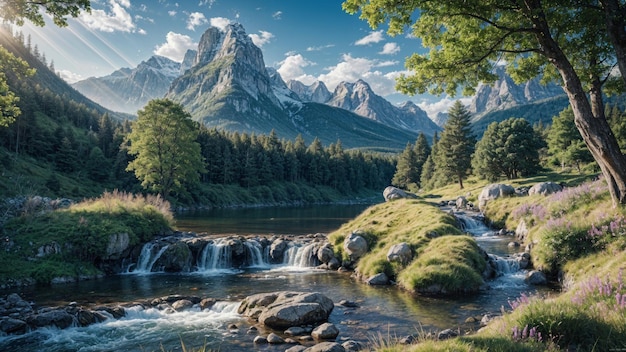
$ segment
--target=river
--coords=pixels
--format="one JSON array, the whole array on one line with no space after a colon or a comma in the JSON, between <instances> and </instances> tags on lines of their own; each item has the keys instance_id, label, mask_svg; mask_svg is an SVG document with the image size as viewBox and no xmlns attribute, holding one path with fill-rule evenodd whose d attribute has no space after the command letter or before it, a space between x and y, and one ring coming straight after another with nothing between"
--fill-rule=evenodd
<instances>
[{"instance_id":1,"label":"river","mask_svg":"<svg viewBox=\"0 0 626 352\"><path fill-rule=\"evenodd\" d=\"M285 290L322 292L336 303L344 299L358 303L358 308L335 307L329 320L338 325L340 331L339 340L351 338L366 343L379 337L392 338L450 328L465 330L478 329L477 325L465 324L467 317L479 317L490 312L499 312L502 307L508 308L508 300L517 298L521 293L533 293L535 289L524 284L522 271L510 270L489 283L491 289L473 296L449 298L414 297L394 287L374 287L357 282L346 273L324 271L302 266L269 265L241 270L206 270L183 274L147 273L127 273L103 279L43 288L26 288L20 292L25 299L34 301L41 305L62 305L72 301L87 306L128 302L173 294L192 295L215 298L222 301L210 310L194 310L169 314L152 309L132 308L124 319L111 320L85 327L74 327L63 330L47 328L19 336L0 336L0 351L34 351L68 352L73 351L180 351L183 342L188 348L205 345L212 350L235 352L240 351L284 351L288 346L256 345L252 342L256 334L248 334L250 322L236 313L236 307L242 298L255 293ZM184 231L205 232L218 237L225 234L255 235L328 233L362 212L366 205L342 205L283 208L227 209L185 214L177 217L177 226ZM510 238L495 236L479 222L466 221L468 229L485 249L505 259L513 250L506 246ZM233 324L237 325L237 329L228 328Z\"/></svg>"}]
</instances>

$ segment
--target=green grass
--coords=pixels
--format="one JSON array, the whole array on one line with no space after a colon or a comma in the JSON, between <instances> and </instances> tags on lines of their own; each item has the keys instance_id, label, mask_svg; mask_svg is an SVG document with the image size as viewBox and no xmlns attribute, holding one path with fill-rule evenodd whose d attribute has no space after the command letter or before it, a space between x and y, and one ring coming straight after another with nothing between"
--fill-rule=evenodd
<instances>
[{"instance_id":1,"label":"green grass","mask_svg":"<svg viewBox=\"0 0 626 352\"><path fill-rule=\"evenodd\" d=\"M477 290L483 282L480 274L484 268L485 261L473 239L463 235L458 228L454 217L443 212L438 208L421 200L398 200L369 207L359 216L328 236L335 250L348 259L343 250L343 242L350 233L359 230L368 241L369 249L368 253L357 261L356 272L364 278L383 272L392 279L397 279L400 286L409 291L419 293L440 293L428 291L436 287L442 288L441 292L451 294ZM414 260L405 266L398 263L390 263L386 256L392 246L402 242L408 243L414 254Z\"/></svg>"},{"instance_id":2,"label":"green grass","mask_svg":"<svg viewBox=\"0 0 626 352\"><path fill-rule=\"evenodd\" d=\"M2 230L2 235L5 239L5 250L0 260L0 281L7 282L12 279L31 278L42 284L48 284L52 278L61 276L76 277L83 275L93 275L99 272L96 264L107 259L106 254L111 235L128 234L130 246L145 242L157 235L170 231L173 224L173 217L169 209L169 204L158 197L149 196L145 197L119 192L106 193L99 197L76 204L67 209L45 212L41 213L38 209L6 222ZM36 254L42 246L56 247L59 253L41 257Z\"/></svg>"}]
</instances>

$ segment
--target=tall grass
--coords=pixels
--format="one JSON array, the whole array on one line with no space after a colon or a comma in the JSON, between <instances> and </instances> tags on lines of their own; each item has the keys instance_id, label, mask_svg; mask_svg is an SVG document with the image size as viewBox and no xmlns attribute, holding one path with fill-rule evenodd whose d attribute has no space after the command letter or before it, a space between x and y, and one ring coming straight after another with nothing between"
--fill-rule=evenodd
<instances>
[{"instance_id":1,"label":"tall grass","mask_svg":"<svg viewBox=\"0 0 626 352\"><path fill-rule=\"evenodd\" d=\"M105 192L99 197L88 199L82 202L75 204L70 207L70 211L75 212L84 212L115 215L126 212L134 213L146 211L146 209L154 209L159 213L172 225L174 221L174 217L172 212L170 203L159 195L149 195L134 194L121 191L115 190L112 192Z\"/></svg>"}]
</instances>

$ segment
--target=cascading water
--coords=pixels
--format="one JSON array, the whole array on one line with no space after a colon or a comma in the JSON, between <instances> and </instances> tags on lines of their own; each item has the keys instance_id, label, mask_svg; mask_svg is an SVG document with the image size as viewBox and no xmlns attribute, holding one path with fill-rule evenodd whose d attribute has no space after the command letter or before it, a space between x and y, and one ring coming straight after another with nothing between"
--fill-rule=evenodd
<instances>
[{"instance_id":1,"label":"cascading water","mask_svg":"<svg viewBox=\"0 0 626 352\"><path fill-rule=\"evenodd\" d=\"M292 267L300 267L298 268L313 267L319 265L319 262L314 254L314 250L316 245L315 243L311 243L300 246L296 245L292 246L285 251L283 263L287 266Z\"/></svg>"},{"instance_id":2,"label":"cascading water","mask_svg":"<svg viewBox=\"0 0 626 352\"><path fill-rule=\"evenodd\" d=\"M253 239L247 239L244 243L246 254L246 263L249 268L269 268L269 260L267 257L268 253L264 253L262 245L257 241Z\"/></svg>"},{"instance_id":3,"label":"cascading water","mask_svg":"<svg viewBox=\"0 0 626 352\"><path fill-rule=\"evenodd\" d=\"M166 245L157 250L157 243L153 242L149 242L144 245L141 252L134 270L128 271L137 274L144 274L152 272L153 266L165 251L167 250L168 246Z\"/></svg>"},{"instance_id":4,"label":"cascading water","mask_svg":"<svg viewBox=\"0 0 626 352\"><path fill-rule=\"evenodd\" d=\"M213 241L206 244L199 258L197 266L198 266L198 271L202 272L226 270L233 270L232 261L232 250L226 238Z\"/></svg>"}]
</instances>

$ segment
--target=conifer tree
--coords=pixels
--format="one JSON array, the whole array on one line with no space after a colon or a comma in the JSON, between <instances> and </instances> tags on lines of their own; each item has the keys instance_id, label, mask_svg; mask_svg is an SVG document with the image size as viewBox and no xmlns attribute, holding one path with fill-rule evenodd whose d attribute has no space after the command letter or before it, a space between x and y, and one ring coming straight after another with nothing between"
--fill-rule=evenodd
<instances>
[{"instance_id":1,"label":"conifer tree","mask_svg":"<svg viewBox=\"0 0 626 352\"><path fill-rule=\"evenodd\" d=\"M392 185L405 189L409 189L411 185L419 182L419 175L416 163L416 157L413 144L407 143L405 148L398 158L396 170L392 180Z\"/></svg>"},{"instance_id":2,"label":"conifer tree","mask_svg":"<svg viewBox=\"0 0 626 352\"><path fill-rule=\"evenodd\" d=\"M463 189L463 179L469 175L471 168L471 159L476 143L476 139L471 129L470 122L471 115L468 110L464 107L460 101L456 101L448 112L449 117L445 124L438 145L437 153L434 158L436 172L434 176L437 178L437 182L442 182L446 184L457 181L461 189Z\"/></svg>"}]
</instances>

